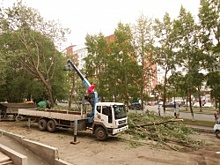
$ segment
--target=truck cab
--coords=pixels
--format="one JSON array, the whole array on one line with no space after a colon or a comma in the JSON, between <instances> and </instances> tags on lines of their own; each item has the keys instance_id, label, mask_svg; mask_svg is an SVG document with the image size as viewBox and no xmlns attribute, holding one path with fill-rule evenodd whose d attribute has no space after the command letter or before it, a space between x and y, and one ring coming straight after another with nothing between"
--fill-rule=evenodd
<instances>
[{"instance_id":1,"label":"truck cab","mask_svg":"<svg viewBox=\"0 0 220 165\"><path fill-rule=\"evenodd\" d=\"M121 132L128 129L127 120L127 112L123 103L113 102L98 102L95 107L93 123L93 132L99 141L100 140L106 140L109 136L113 136L120 132Z\"/></svg>"}]
</instances>

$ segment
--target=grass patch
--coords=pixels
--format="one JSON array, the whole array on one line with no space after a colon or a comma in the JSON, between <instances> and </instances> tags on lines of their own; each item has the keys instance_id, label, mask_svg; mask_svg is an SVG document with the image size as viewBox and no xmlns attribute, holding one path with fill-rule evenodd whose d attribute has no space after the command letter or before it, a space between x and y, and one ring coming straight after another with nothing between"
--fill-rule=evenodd
<instances>
[{"instance_id":1,"label":"grass patch","mask_svg":"<svg viewBox=\"0 0 220 165\"><path fill-rule=\"evenodd\" d=\"M200 126L213 127L214 123L214 122L209 121L195 120L194 121L191 119L184 119L183 123L185 124L196 125Z\"/></svg>"},{"instance_id":2,"label":"grass patch","mask_svg":"<svg viewBox=\"0 0 220 165\"><path fill-rule=\"evenodd\" d=\"M195 113L206 114L213 115L214 113L215 111L216 113L216 109L213 107L202 107L202 111L201 112L199 107L191 107L193 108L193 112ZM180 110L180 112L186 112L191 113L190 110L190 108L188 107L181 107Z\"/></svg>"}]
</instances>

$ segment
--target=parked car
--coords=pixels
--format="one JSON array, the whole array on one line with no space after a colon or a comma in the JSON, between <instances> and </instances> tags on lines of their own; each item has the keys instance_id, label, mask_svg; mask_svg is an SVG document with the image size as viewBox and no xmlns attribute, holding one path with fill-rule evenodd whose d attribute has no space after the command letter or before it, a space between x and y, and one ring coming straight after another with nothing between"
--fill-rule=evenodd
<instances>
[{"instance_id":1,"label":"parked car","mask_svg":"<svg viewBox=\"0 0 220 165\"><path fill-rule=\"evenodd\" d=\"M160 101L159 103L158 101L158 105L163 105L163 101Z\"/></svg>"},{"instance_id":2,"label":"parked car","mask_svg":"<svg viewBox=\"0 0 220 165\"><path fill-rule=\"evenodd\" d=\"M170 103L166 103L165 106L166 108L170 107L168 108L173 108L174 107L174 103L172 102L168 102Z\"/></svg>"},{"instance_id":3,"label":"parked car","mask_svg":"<svg viewBox=\"0 0 220 165\"><path fill-rule=\"evenodd\" d=\"M138 102L134 102L133 104L132 102L130 106L129 104L129 109L134 110L141 110L141 104Z\"/></svg>"},{"instance_id":4,"label":"parked car","mask_svg":"<svg viewBox=\"0 0 220 165\"><path fill-rule=\"evenodd\" d=\"M154 105L154 102L152 101L148 101L147 104L147 105L151 106Z\"/></svg>"},{"instance_id":5,"label":"parked car","mask_svg":"<svg viewBox=\"0 0 220 165\"><path fill-rule=\"evenodd\" d=\"M200 106L199 102L196 102L192 105L195 107L200 107Z\"/></svg>"},{"instance_id":6,"label":"parked car","mask_svg":"<svg viewBox=\"0 0 220 165\"><path fill-rule=\"evenodd\" d=\"M204 104L203 107L213 107L212 103L210 102L208 102Z\"/></svg>"}]
</instances>

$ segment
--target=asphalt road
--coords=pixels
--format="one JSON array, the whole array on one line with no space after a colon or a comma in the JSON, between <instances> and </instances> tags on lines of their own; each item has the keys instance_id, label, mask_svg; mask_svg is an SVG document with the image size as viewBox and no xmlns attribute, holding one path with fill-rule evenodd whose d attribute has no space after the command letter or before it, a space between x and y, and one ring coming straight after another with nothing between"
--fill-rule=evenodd
<instances>
[{"instance_id":1,"label":"asphalt road","mask_svg":"<svg viewBox=\"0 0 220 165\"><path fill-rule=\"evenodd\" d=\"M214 115L203 114L199 113L194 113L194 118L195 120L210 121L214 123L215 122ZM188 112L180 112L180 116L178 117L185 119L193 119L191 114L189 109ZM169 116L174 116L173 110L171 109L166 109L166 113L163 113L163 109L161 107L161 115L164 116L171 115ZM146 106L144 107L144 111L149 110L149 111L153 111L157 113L157 107L159 106L155 105L153 106ZM68 103L60 103L57 105L64 106L68 106ZM143 112L142 110L136 110L136 112L140 113L144 113ZM73 106L75 105L73 104L72 104Z\"/></svg>"},{"instance_id":2,"label":"asphalt road","mask_svg":"<svg viewBox=\"0 0 220 165\"><path fill-rule=\"evenodd\" d=\"M213 124L215 122L214 115L206 114L198 113L194 113L194 118L195 120L210 121L212 122L213 120ZM191 114L189 109L187 112L180 112L180 118L187 119L193 119ZM166 111L167 112L163 113L163 109L161 107L161 115L167 116L166 115L174 116L174 113L172 109L166 109ZM157 113L157 107L156 105L154 106L146 106L144 110L145 112L148 108L149 111L153 111Z\"/></svg>"}]
</instances>

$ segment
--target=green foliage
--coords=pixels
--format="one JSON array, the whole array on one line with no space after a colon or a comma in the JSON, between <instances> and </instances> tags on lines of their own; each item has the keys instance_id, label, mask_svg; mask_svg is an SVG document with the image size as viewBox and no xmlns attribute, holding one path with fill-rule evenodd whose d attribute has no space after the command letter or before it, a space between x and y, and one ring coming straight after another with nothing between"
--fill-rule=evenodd
<instances>
[{"instance_id":1,"label":"green foliage","mask_svg":"<svg viewBox=\"0 0 220 165\"><path fill-rule=\"evenodd\" d=\"M135 57L138 62L140 66L140 72L139 70L140 78L140 82L139 80L140 86L140 99L142 100L146 100L146 97L143 96L149 95L153 93L153 90L150 82L154 79L158 78L155 76L156 71L155 62L154 62L152 53L153 51L153 47L154 41L152 33L152 20L145 17L146 16L141 15L138 19L137 21L137 25L135 25L133 29L134 33L133 39L133 43L135 50ZM147 91L145 90L147 87ZM142 105L143 107L143 103L142 101Z\"/></svg>"},{"instance_id":2,"label":"green foliage","mask_svg":"<svg viewBox=\"0 0 220 165\"><path fill-rule=\"evenodd\" d=\"M158 19L155 20L154 31L156 38L155 40L158 41L158 44L154 47L153 56L155 62L163 68L165 72L164 71L163 94L163 101L165 105L165 103L167 99L167 81L168 73L171 71L175 71L176 67L179 62L176 57L177 57L177 54L175 50L176 44L176 35L174 29L173 22L170 17L168 13L166 13L163 18L163 20L162 22ZM165 106L164 109L165 111Z\"/></svg>"},{"instance_id":3,"label":"green foliage","mask_svg":"<svg viewBox=\"0 0 220 165\"><path fill-rule=\"evenodd\" d=\"M195 132L191 129L187 127L181 122L173 122L172 119L171 117L161 117L156 114L152 112L150 112L145 114L134 113L130 113L128 116L128 122L129 128L126 132L135 139L142 140L151 140L157 143L153 143L162 147L168 147L177 150L183 147L187 147L198 148L204 145L204 142L195 140L190 137L191 134L195 134L197 132Z\"/></svg>"},{"instance_id":4,"label":"green foliage","mask_svg":"<svg viewBox=\"0 0 220 165\"><path fill-rule=\"evenodd\" d=\"M143 100L147 97L147 93L152 93L150 86L155 71L151 69L151 65L155 63L164 69L164 83L156 87L153 92L162 96L164 101L169 97L182 95L183 96L192 95L200 97L200 89L205 80L211 89L212 97L215 101L220 102L219 94L219 90L220 48L220 4L219 0L201 0L198 16L199 20L198 24L192 14L182 7L180 9L179 15L176 19L172 20L167 12L161 20L157 19L153 22L142 15L138 19L136 25L132 29L130 25L119 22L114 32L115 38L108 42L103 34L91 35L86 35L86 44L89 55L85 60L86 66L84 73L91 82L97 84L97 89L103 100L111 100L121 101L128 103L131 98L137 97ZM5 99L17 101L25 97L49 97L52 101L56 99L60 99L68 95L70 85L72 85L68 74L63 74L62 67L65 61L57 49L60 43L69 32L69 30L61 27L58 23L51 21L45 21L36 10L23 5L21 0L10 8L1 8L0 19L0 85L0 101ZM205 78L199 73L203 69L210 72ZM77 92L80 99L84 92L81 87ZM181 75L177 71L177 66L182 68ZM171 73L171 77L167 80L169 73ZM149 91L145 91L146 87Z\"/></svg>"},{"instance_id":5,"label":"green foliage","mask_svg":"<svg viewBox=\"0 0 220 165\"><path fill-rule=\"evenodd\" d=\"M129 101L129 96L137 96L138 86L137 86L139 78L138 75L140 67L137 65L137 61L132 59L133 52L133 48L131 45L131 39L132 37L130 27L126 25L119 23L118 25L118 29L115 30L115 40L107 42L105 37L101 34L92 36L87 35L86 40L86 44L88 51L88 57L85 58L86 64L86 75L88 79L92 79L97 85L97 91L99 91L99 95L102 99L110 101L115 100L127 102Z\"/></svg>"},{"instance_id":6,"label":"green foliage","mask_svg":"<svg viewBox=\"0 0 220 165\"><path fill-rule=\"evenodd\" d=\"M206 77L207 77L207 84L212 90L211 89L211 94L212 98L215 98L216 102L216 107L218 103L219 106L215 108L218 108L220 111L220 91L219 93L220 89L220 71L214 71L209 73L208 73Z\"/></svg>"},{"instance_id":7,"label":"green foliage","mask_svg":"<svg viewBox=\"0 0 220 165\"><path fill-rule=\"evenodd\" d=\"M30 98L30 96L37 99L40 97L45 99L49 99L53 107L55 98L57 98L62 94L62 90L58 89L58 85L61 89L65 81L65 76L62 71L63 66L63 58L57 49L54 42L58 42L65 34L66 30L57 26L54 22L45 22L36 10L27 7L22 5L22 2L19 2L10 8L2 10L0 20L1 24L0 52L2 59L6 61L6 71L7 75L4 79L2 86L4 91L2 98L6 98L12 101L17 101L22 99L20 98ZM18 76L12 79L9 75ZM28 85L32 83L31 87Z\"/></svg>"},{"instance_id":8,"label":"green foliage","mask_svg":"<svg viewBox=\"0 0 220 165\"><path fill-rule=\"evenodd\" d=\"M203 51L204 55L204 60L203 67L209 71L209 73L206 78L207 78L207 85L212 89L211 93L213 98L219 103L220 102L219 89L219 83L220 55L220 48L219 50L220 43L220 39L219 41L220 35L220 1L218 0L201 0L199 12L199 21L201 37L200 36L201 43L201 47ZM218 108L219 108L220 111L220 105Z\"/></svg>"}]
</instances>

